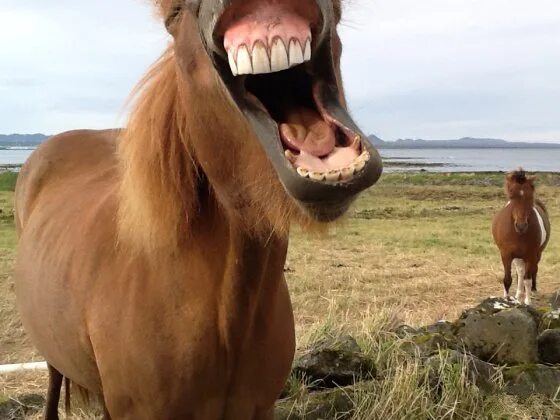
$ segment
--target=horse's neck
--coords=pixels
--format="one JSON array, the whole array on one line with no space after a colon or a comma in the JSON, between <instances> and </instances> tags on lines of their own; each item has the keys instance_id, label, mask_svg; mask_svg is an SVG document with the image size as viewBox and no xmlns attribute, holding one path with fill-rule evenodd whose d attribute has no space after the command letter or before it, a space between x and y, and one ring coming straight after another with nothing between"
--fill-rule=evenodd
<instances>
[{"instance_id":1,"label":"horse's neck","mask_svg":"<svg viewBox=\"0 0 560 420\"><path fill-rule=\"evenodd\" d=\"M243 335L253 330L253 321L261 315L266 313L277 297L278 291L284 281L283 271L288 247L288 238L271 232L267 236L255 235L246 231L240 221L231 220L226 211L214 202L209 206L202 206L198 222L194 223L194 246L198 246L200 240L207 248L205 253L207 266L212 272L213 281L217 282L221 330L226 336L225 341L243 340Z\"/></svg>"}]
</instances>

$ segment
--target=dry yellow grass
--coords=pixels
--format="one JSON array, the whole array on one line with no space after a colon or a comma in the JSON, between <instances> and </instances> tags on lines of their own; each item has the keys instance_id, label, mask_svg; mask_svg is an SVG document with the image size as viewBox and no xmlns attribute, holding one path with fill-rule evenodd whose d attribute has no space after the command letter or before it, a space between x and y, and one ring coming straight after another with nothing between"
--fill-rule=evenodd
<instances>
[{"instance_id":1,"label":"dry yellow grass","mask_svg":"<svg viewBox=\"0 0 560 420\"><path fill-rule=\"evenodd\" d=\"M303 346L334 327L355 333L372 354L383 354L383 340L379 334L389 324L405 323L417 325L455 317L464 309L491 295L501 295L502 267L490 234L490 222L493 214L505 201L501 185L502 175L453 175L419 174L410 176L400 175L385 176L380 184L360 198L344 222L339 224L328 234L318 237L310 236L295 229L292 235L286 271L293 301L299 345ZM26 338L15 309L11 273L15 251L15 236L10 216L0 218L0 363L35 360L39 357ZM377 391L386 397L400 395L400 409L371 396L357 395L359 409L356 419L380 418L373 413L386 413L386 418L395 418L414 401L403 401L405 393L418 392L426 399L430 390L413 388L418 385L413 379L420 375L416 362L410 361L394 370ZM549 295L560 288L560 279L556 274L560 266L560 240L554 231L560 215L560 176L546 176L538 187L539 197L547 204L551 214L553 235L540 267L538 304L544 303ZM457 398L465 398L463 414L471 410L472 418L489 409L501 413L500 404L510 408L512 418L522 419L543 409L539 401L527 407L506 396L498 401L479 401L480 395L469 389L463 389L461 380L456 378ZM46 380L44 373L0 376L0 404L10 398L18 399L27 394L45 394ZM13 193L0 192L0 205L4 214L11 212ZM425 401L426 413L440 413L429 405ZM26 418L37 418L37 414L30 413Z\"/></svg>"}]
</instances>

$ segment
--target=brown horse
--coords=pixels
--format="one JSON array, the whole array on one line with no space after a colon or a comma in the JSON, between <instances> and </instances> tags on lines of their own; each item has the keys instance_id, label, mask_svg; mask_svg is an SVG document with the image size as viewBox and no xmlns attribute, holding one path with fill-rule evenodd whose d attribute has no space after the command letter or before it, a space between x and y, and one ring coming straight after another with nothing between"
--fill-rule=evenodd
<instances>
[{"instance_id":1,"label":"brown horse","mask_svg":"<svg viewBox=\"0 0 560 420\"><path fill-rule=\"evenodd\" d=\"M527 177L524 171L521 169L506 176L505 188L509 201L494 217L492 231L495 242L499 248L504 268L504 296L508 298L512 280L512 262L516 267L518 283L516 297L518 301L524 300L524 304L531 305L531 291L537 291L537 278L538 266L543 251L546 247L550 238L550 223L547 211L543 203L535 199L534 177Z\"/></svg>"},{"instance_id":2,"label":"brown horse","mask_svg":"<svg viewBox=\"0 0 560 420\"><path fill-rule=\"evenodd\" d=\"M155 1L174 42L141 83L129 124L124 130L70 132L53 137L34 152L21 171L16 191L16 222L20 240L16 268L17 301L26 331L49 365L51 374L46 419L58 419L57 406L63 376L82 388L103 398L107 419L269 419L289 373L294 353L294 321L288 290L283 274L290 223L321 227L343 215L359 193L376 182L382 172L379 155L346 112L340 72L341 45L336 29L341 16L341 0L161 0Z\"/></svg>"}]
</instances>

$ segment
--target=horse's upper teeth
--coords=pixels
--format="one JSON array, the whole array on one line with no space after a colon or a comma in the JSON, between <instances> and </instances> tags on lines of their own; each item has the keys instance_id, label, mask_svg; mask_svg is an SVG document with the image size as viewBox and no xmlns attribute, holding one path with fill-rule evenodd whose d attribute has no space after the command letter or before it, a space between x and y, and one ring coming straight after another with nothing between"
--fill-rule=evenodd
<instances>
[{"instance_id":1,"label":"horse's upper teeth","mask_svg":"<svg viewBox=\"0 0 560 420\"><path fill-rule=\"evenodd\" d=\"M266 73L271 73L271 64L268 55L267 51L264 45L260 41L255 44L252 53L252 57L253 73L257 74Z\"/></svg>"},{"instance_id":2,"label":"horse's upper teeth","mask_svg":"<svg viewBox=\"0 0 560 420\"><path fill-rule=\"evenodd\" d=\"M304 55L303 57L304 52L298 40L293 39L290 41L289 48L289 59L290 65L295 65L300 64L304 62Z\"/></svg>"},{"instance_id":3,"label":"horse's upper teeth","mask_svg":"<svg viewBox=\"0 0 560 420\"><path fill-rule=\"evenodd\" d=\"M285 46L283 42L280 38L276 38L272 45L270 55L271 63L271 67L272 71L281 71L289 68L290 64L287 51Z\"/></svg>"},{"instance_id":4,"label":"horse's upper teeth","mask_svg":"<svg viewBox=\"0 0 560 420\"><path fill-rule=\"evenodd\" d=\"M228 59L231 70L234 76L246 74L263 74L281 71L311 60L311 40L309 37L303 46L298 39L290 39L288 49L282 39L276 37L271 46L267 47L262 41L256 41L250 54L247 45L243 44L236 50L228 50Z\"/></svg>"},{"instance_id":5,"label":"horse's upper teeth","mask_svg":"<svg viewBox=\"0 0 560 420\"><path fill-rule=\"evenodd\" d=\"M237 74L248 74L252 73L252 64L251 57L245 44L238 49L237 54ZM233 73L233 68L232 71Z\"/></svg>"}]
</instances>

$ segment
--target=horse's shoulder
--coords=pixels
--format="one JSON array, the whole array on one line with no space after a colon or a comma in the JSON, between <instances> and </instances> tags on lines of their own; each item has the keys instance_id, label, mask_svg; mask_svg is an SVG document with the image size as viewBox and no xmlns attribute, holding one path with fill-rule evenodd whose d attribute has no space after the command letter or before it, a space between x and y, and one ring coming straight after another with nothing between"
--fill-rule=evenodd
<instances>
[{"instance_id":1,"label":"horse's shoulder","mask_svg":"<svg viewBox=\"0 0 560 420\"><path fill-rule=\"evenodd\" d=\"M16 224L20 228L38 196L43 192L52 188L59 188L71 183L81 183L85 186L86 180L101 174L106 178L115 178L116 162L116 142L119 132L118 130L77 130L63 133L53 136L40 145L31 155L22 168L16 186Z\"/></svg>"}]
</instances>

